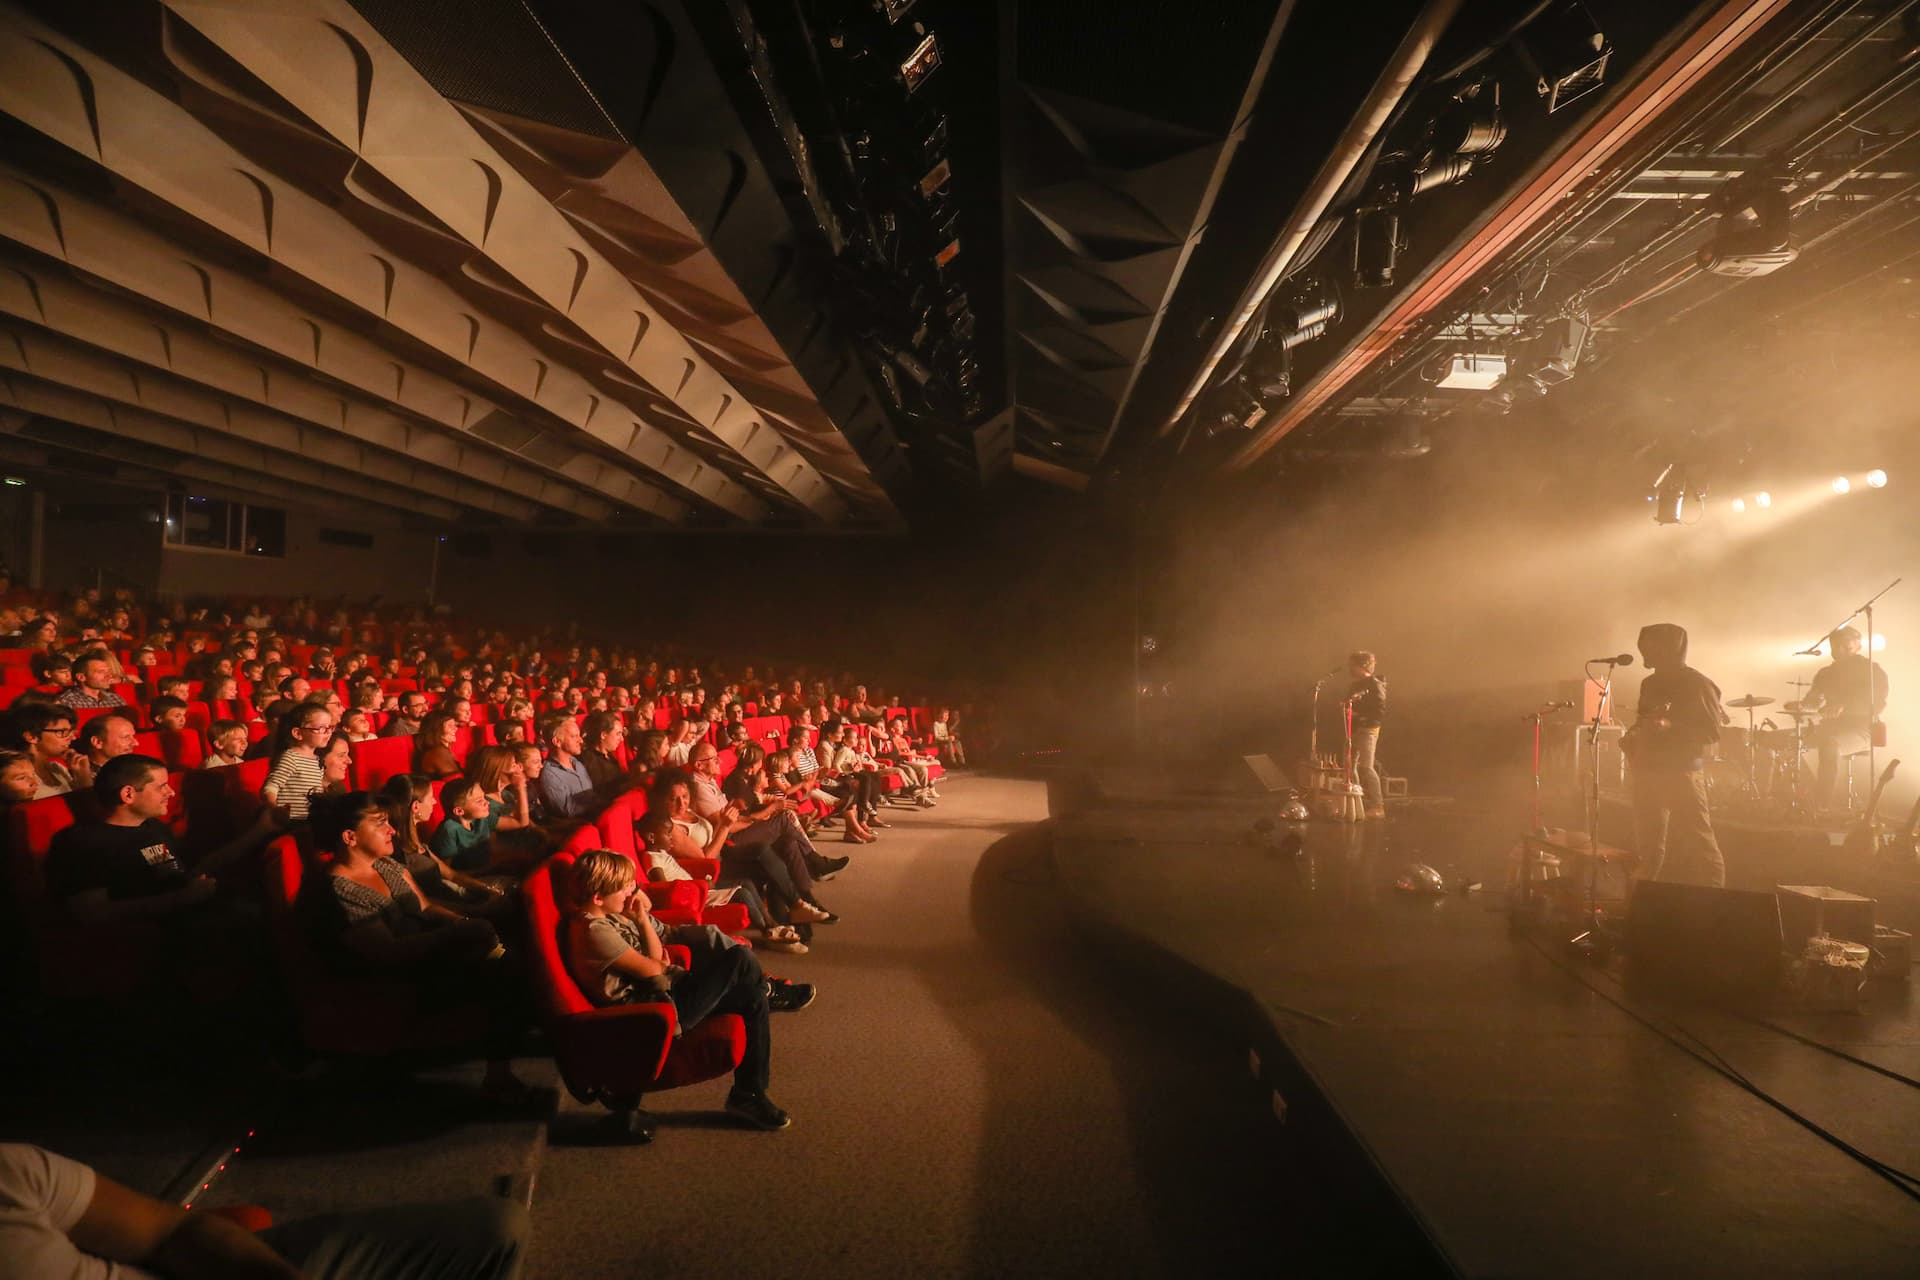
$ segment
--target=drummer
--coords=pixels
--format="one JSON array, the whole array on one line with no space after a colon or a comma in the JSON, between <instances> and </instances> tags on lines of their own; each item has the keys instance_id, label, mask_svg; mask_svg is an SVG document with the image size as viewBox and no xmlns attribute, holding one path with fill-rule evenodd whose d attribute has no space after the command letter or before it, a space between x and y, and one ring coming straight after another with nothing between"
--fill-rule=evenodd
<instances>
[{"instance_id":1,"label":"drummer","mask_svg":"<svg viewBox=\"0 0 1920 1280\"><path fill-rule=\"evenodd\" d=\"M1833 810L1840 759L1868 750L1873 721L1884 711L1888 696L1888 682L1884 670L1864 655L1861 632L1847 625L1829 635L1830 663L1816 674L1800 710L1820 712L1821 719L1808 736L1817 749L1818 766L1813 802L1816 809Z\"/></svg>"}]
</instances>

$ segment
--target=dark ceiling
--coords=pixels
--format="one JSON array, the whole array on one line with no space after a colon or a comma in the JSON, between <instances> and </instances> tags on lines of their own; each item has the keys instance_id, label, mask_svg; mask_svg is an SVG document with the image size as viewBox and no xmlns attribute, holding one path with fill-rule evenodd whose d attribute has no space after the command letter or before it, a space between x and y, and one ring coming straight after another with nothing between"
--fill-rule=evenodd
<instances>
[{"instance_id":1,"label":"dark ceiling","mask_svg":"<svg viewBox=\"0 0 1920 1280\"><path fill-rule=\"evenodd\" d=\"M0 444L14 460L48 448L247 490L375 499L414 520L596 526L887 530L1143 474L1176 485L1221 471L1284 476L1332 464L1394 465L1477 440L1475 423L1549 421L1637 460L1663 449L1737 472L1795 394L1753 372L1911 349L1920 29L1914 0L1426 0L1226 0L1181 8L1147 0L283 0L253 9L181 0L0 5L0 138L5 138ZM1454 357L1471 357L1489 386L1450 387ZM1836 320L1866 305L1886 314L1867 336Z\"/></svg>"}]
</instances>

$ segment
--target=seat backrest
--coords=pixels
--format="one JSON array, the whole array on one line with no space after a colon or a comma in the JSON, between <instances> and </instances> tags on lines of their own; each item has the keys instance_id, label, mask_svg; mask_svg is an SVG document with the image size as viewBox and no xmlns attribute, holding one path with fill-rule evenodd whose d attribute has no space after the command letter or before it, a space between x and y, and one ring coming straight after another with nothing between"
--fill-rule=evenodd
<instances>
[{"instance_id":1,"label":"seat backrest","mask_svg":"<svg viewBox=\"0 0 1920 1280\"><path fill-rule=\"evenodd\" d=\"M34 920L43 912L46 895L45 863L53 838L76 821L75 808L89 792L79 796L61 795L20 803L13 808L9 820L10 870L15 904L23 920Z\"/></svg>"},{"instance_id":2,"label":"seat backrest","mask_svg":"<svg viewBox=\"0 0 1920 1280\"><path fill-rule=\"evenodd\" d=\"M459 728L451 745L450 750L456 761L464 767L474 743L474 730L469 726Z\"/></svg>"},{"instance_id":3,"label":"seat backrest","mask_svg":"<svg viewBox=\"0 0 1920 1280\"><path fill-rule=\"evenodd\" d=\"M565 967L562 930L566 928L565 905L570 895L568 884L574 857L564 850L547 859L524 880L521 889L530 941L529 976L542 1007L549 1017L560 1017L589 1012L593 1007Z\"/></svg>"},{"instance_id":4,"label":"seat backrest","mask_svg":"<svg viewBox=\"0 0 1920 1280\"><path fill-rule=\"evenodd\" d=\"M147 730L136 733L134 752L156 758L165 759L164 748L159 732L155 730Z\"/></svg>"},{"instance_id":5,"label":"seat backrest","mask_svg":"<svg viewBox=\"0 0 1920 1280\"><path fill-rule=\"evenodd\" d=\"M204 739L198 729L189 728L185 730L160 730L153 733L159 744L159 757L166 761L170 770L179 771L189 771L199 768L205 757Z\"/></svg>"},{"instance_id":6,"label":"seat backrest","mask_svg":"<svg viewBox=\"0 0 1920 1280\"><path fill-rule=\"evenodd\" d=\"M378 738L351 744L350 780L355 789L376 790L393 776L411 772L414 740L409 736Z\"/></svg>"},{"instance_id":7,"label":"seat backrest","mask_svg":"<svg viewBox=\"0 0 1920 1280\"><path fill-rule=\"evenodd\" d=\"M635 815L629 795L621 795L602 811L595 824L604 843L600 846L622 854L638 863L638 853L634 828Z\"/></svg>"}]
</instances>

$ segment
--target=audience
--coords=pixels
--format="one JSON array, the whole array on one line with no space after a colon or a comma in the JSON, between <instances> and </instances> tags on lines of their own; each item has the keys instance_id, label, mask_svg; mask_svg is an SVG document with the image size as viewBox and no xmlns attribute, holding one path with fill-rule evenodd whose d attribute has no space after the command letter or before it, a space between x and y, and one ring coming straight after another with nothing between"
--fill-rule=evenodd
<instances>
[{"instance_id":1,"label":"audience","mask_svg":"<svg viewBox=\"0 0 1920 1280\"><path fill-rule=\"evenodd\" d=\"M760 952L807 956L814 926L834 922L817 888L848 865L823 856L808 837L817 820L843 821L848 842L874 841L888 766L903 773L903 794L935 799L933 772L905 725L876 727L870 755L837 717L850 714L879 726L900 697L834 696L850 685L751 668L666 666L634 652L496 634L461 640L447 621L418 612L402 623L369 612L255 604L238 625L215 609L141 607L131 597L44 613L15 612L17 659L35 681L0 711L0 810L80 790L87 801L44 853L49 903L80 926L112 931L160 930L168 964L247 956L245 971L270 980L263 917L254 909L262 845L294 824L309 870L295 919L330 968L357 981L406 988L423 1012L465 1004L485 1013L485 1094L510 1103L526 1096L510 1065L532 1015L510 940L524 936L513 877L486 874L507 865L516 877L618 798L634 793L639 861L601 850L577 858L578 893L563 944L565 962L596 1005L665 998L688 1027L716 1012L739 1012L749 1029L727 1110L754 1127L784 1128L786 1114L768 1099L768 1013L806 1006L812 987L765 976L753 949L707 925L668 930L651 916L637 882L692 880L694 858L719 864L706 904L739 903ZM226 791L240 833L231 839L182 820L166 765L140 749L144 724L179 765L231 770L250 759L270 759L253 816ZM377 736L412 738L412 768L376 793L348 789L358 751ZM949 712L933 722L932 746L955 763L962 759ZM689 969L668 962L667 943L690 949ZM425 840L437 781L442 820Z\"/></svg>"}]
</instances>

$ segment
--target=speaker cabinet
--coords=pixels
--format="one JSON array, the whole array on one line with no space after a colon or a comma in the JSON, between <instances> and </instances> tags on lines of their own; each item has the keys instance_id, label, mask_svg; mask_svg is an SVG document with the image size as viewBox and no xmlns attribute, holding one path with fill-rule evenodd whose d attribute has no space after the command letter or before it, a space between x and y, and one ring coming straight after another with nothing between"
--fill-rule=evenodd
<instances>
[{"instance_id":1,"label":"speaker cabinet","mask_svg":"<svg viewBox=\"0 0 1920 1280\"><path fill-rule=\"evenodd\" d=\"M1638 884L1632 897L1627 925L1629 976L1635 986L1653 992L1675 991L1697 996L1763 1001L1776 993L1780 982L1783 935L1779 904L1773 893L1723 889L1649 881Z\"/></svg>"}]
</instances>

